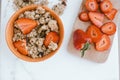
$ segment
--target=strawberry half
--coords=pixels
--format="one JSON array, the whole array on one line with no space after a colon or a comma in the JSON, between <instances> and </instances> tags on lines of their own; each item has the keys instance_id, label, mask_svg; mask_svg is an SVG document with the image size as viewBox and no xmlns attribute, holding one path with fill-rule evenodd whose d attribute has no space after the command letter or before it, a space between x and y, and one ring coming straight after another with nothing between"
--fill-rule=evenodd
<instances>
[{"instance_id":1,"label":"strawberry half","mask_svg":"<svg viewBox=\"0 0 120 80\"><path fill-rule=\"evenodd\" d=\"M20 41L17 41L13 43L15 48L22 54L24 55L28 55L28 52L26 48L26 41L24 40Z\"/></svg>"},{"instance_id":2,"label":"strawberry half","mask_svg":"<svg viewBox=\"0 0 120 80\"><path fill-rule=\"evenodd\" d=\"M85 32L79 29L78 28L75 32L74 30L73 39L74 47L78 50L82 49L83 45L86 41L85 38L85 34L86 36Z\"/></svg>"},{"instance_id":3,"label":"strawberry half","mask_svg":"<svg viewBox=\"0 0 120 80\"><path fill-rule=\"evenodd\" d=\"M96 50L99 51L104 51L109 49L111 44L110 39L107 35L103 35L99 42L96 43Z\"/></svg>"},{"instance_id":4,"label":"strawberry half","mask_svg":"<svg viewBox=\"0 0 120 80\"><path fill-rule=\"evenodd\" d=\"M114 7L110 12L106 13L105 12L106 17L110 20L113 20L114 19L117 12L117 11Z\"/></svg>"},{"instance_id":5,"label":"strawberry half","mask_svg":"<svg viewBox=\"0 0 120 80\"><path fill-rule=\"evenodd\" d=\"M73 36L73 42L74 46L77 50L81 50L82 55L80 56L83 57L84 56L86 49L87 51L91 42L91 38L82 30L80 29L78 29L74 31Z\"/></svg>"},{"instance_id":6,"label":"strawberry half","mask_svg":"<svg viewBox=\"0 0 120 80\"><path fill-rule=\"evenodd\" d=\"M101 31L106 34L108 35L112 35L115 34L116 30L116 26L115 23L111 22L107 22L109 23L105 23L101 28Z\"/></svg>"},{"instance_id":7,"label":"strawberry half","mask_svg":"<svg viewBox=\"0 0 120 80\"><path fill-rule=\"evenodd\" d=\"M89 21L89 17L87 12L81 12L79 15L79 19L82 21L86 22Z\"/></svg>"},{"instance_id":8,"label":"strawberry half","mask_svg":"<svg viewBox=\"0 0 120 80\"><path fill-rule=\"evenodd\" d=\"M89 17L92 23L98 27L100 28L103 24L104 16L102 13L96 12L89 12Z\"/></svg>"},{"instance_id":9,"label":"strawberry half","mask_svg":"<svg viewBox=\"0 0 120 80\"><path fill-rule=\"evenodd\" d=\"M34 20L27 18L21 18L17 20L16 19L16 24L19 29L24 33L22 34L27 34L31 32L33 28L34 29L37 25L37 22Z\"/></svg>"},{"instance_id":10,"label":"strawberry half","mask_svg":"<svg viewBox=\"0 0 120 80\"><path fill-rule=\"evenodd\" d=\"M86 0L85 5L86 9L89 11L97 11L98 9L98 4L96 0Z\"/></svg>"},{"instance_id":11,"label":"strawberry half","mask_svg":"<svg viewBox=\"0 0 120 80\"><path fill-rule=\"evenodd\" d=\"M101 38L103 34L102 33L99 28L94 25L90 25L92 26L89 26L86 32L88 36L89 35L92 39L92 43L93 41L94 43L99 41Z\"/></svg>"},{"instance_id":12,"label":"strawberry half","mask_svg":"<svg viewBox=\"0 0 120 80\"><path fill-rule=\"evenodd\" d=\"M100 8L102 12L107 13L105 12L110 12L113 8L113 6L111 2L109 1L111 0L105 0L100 3Z\"/></svg>"}]
</instances>

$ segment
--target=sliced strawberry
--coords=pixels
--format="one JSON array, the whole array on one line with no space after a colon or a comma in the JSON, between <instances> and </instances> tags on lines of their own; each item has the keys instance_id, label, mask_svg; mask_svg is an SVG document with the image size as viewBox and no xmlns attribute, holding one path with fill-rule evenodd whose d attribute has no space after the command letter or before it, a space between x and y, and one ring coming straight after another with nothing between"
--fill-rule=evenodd
<instances>
[{"instance_id":1,"label":"sliced strawberry","mask_svg":"<svg viewBox=\"0 0 120 80\"><path fill-rule=\"evenodd\" d=\"M49 32L46 36L45 41L44 39L44 44L47 48L49 44L51 41L52 41L56 43L60 42L59 41L59 35L55 32Z\"/></svg>"},{"instance_id":2,"label":"sliced strawberry","mask_svg":"<svg viewBox=\"0 0 120 80\"><path fill-rule=\"evenodd\" d=\"M22 54L24 55L28 55L28 52L26 48L26 41L24 40L22 41L17 41L13 43L15 48Z\"/></svg>"},{"instance_id":3,"label":"sliced strawberry","mask_svg":"<svg viewBox=\"0 0 120 80\"><path fill-rule=\"evenodd\" d=\"M89 21L89 17L87 12L81 12L79 15L79 19L82 21L86 22Z\"/></svg>"},{"instance_id":4,"label":"sliced strawberry","mask_svg":"<svg viewBox=\"0 0 120 80\"><path fill-rule=\"evenodd\" d=\"M111 22L107 22L109 23L105 23L101 28L101 31L106 34L108 35L112 35L115 34L116 30L116 26L115 23Z\"/></svg>"},{"instance_id":5,"label":"sliced strawberry","mask_svg":"<svg viewBox=\"0 0 120 80\"><path fill-rule=\"evenodd\" d=\"M103 34L102 33L99 28L94 25L90 25L92 26L89 26L86 32L88 36L89 35L92 39L92 43L93 41L94 43L99 41L101 38Z\"/></svg>"},{"instance_id":6,"label":"sliced strawberry","mask_svg":"<svg viewBox=\"0 0 120 80\"><path fill-rule=\"evenodd\" d=\"M89 12L89 17L92 23L98 27L101 27L103 25L104 15L102 13L96 12Z\"/></svg>"},{"instance_id":7,"label":"sliced strawberry","mask_svg":"<svg viewBox=\"0 0 120 80\"><path fill-rule=\"evenodd\" d=\"M111 44L110 39L107 35L103 35L99 42L96 43L96 50L99 51L104 51L109 49Z\"/></svg>"},{"instance_id":8,"label":"sliced strawberry","mask_svg":"<svg viewBox=\"0 0 120 80\"><path fill-rule=\"evenodd\" d=\"M97 0L98 3L102 1L101 0Z\"/></svg>"},{"instance_id":9,"label":"sliced strawberry","mask_svg":"<svg viewBox=\"0 0 120 80\"><path fill-rule=\"evenodd\" d=\"M27 34L31 32L33 28L34 29L37 25L37 22L34 20L27 18L21 18L17 20L16 19L16 24L19 29L24 33L22 34Z\"/></svg>"},{"instance_id":10,"label":"sliced strawberry","mask_svg":"<svg viewBox=\"0 0 120 80\"><path fill-rule=\"evenodd\" d=\"M110 12L113 8L113 6L111 2L109 1L111 0L105 0L100 3L100 8L102 12L107 13L105 12Z\"/></svg>"},{"instance_id":11,"label":"sliced strawberry","mask_svg":"<svg viewBox=\"0 0 120 80\"><path fill-rule=\"evenodd\" d=\"M96 0L86 0L85 5L86 9L89 11L97 11L98 9L98 4Z\"/></svg>"},{"instance_id":12,"label":"sliced strawberry","mask_svg":"<svg viewBox=\"0 0 120 80\"><path fill-rule=\"evenodd\" d=\"M110 12L106 13L105 12L106 17L110 20L113 20L114 19L117 12L117 11L114 7Z\"/></svg>"},{"instance_id":13,"label":"sliced strawberry","mask_svg":"<svg viewBox=\"0 0 120 80\"><path fill-rule=\"evenodd\" d=\"M102 2L100 1L102 0L97 0L98 3Z\"/></svg>"}]
</instances>

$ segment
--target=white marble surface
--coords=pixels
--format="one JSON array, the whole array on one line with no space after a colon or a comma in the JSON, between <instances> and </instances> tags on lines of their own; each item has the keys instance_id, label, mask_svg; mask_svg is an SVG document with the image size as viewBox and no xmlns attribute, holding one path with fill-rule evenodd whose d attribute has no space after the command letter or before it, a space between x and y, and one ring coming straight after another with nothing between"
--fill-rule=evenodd
<instances>
[{"instance_id":1,"label":"white marble surface","mask_svg":"<svg viewBox=\"0 0 120 80\"><path fill-rule=\"evenodd\" d=\"M72 29L73 24L79 8L81 1L82 0L68 0L68 5L65 11L64 15L61 16L61 18L64 24L65 32L65 36L63 44L59 51L58 51L56 55L55 55L49 59L43 62L32 63L23 61L19 59L11 53L11 52L7 46L5 39L5 30L7 22L12 14L13 14L12 4L7 2L9 1L7 0L2 0L2 12L1 33L2 41L0 45L0 80L119 80L119 73L118 50L118 46L117 48L118 43L117 32L114 39L114 43L111 50L108 60L104 63L100 64L88 61L87 60L76 57L68 53L67 48L68 43ZM52 1L56 1L54 0L49 0Z\"/></svg>"}]
</instances>

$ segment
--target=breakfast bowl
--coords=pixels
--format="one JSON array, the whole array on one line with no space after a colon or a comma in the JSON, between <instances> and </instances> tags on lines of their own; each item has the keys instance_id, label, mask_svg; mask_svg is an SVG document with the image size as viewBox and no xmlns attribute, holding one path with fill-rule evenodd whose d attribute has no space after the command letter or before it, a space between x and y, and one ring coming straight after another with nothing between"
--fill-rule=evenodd
<instances>
[{"instance_id":1,"label":"breakfast bowl","mask_svg":"<svg viewBox=\"0 0 120 80\"><path fill-rule=\"evenodd\" d=\"M47 7L46 6L34 5L29 5L31 6L27 6L15 12L12 16L8 22L6 29L6 35L5 33L7 45L14 55L21 59L25 61L32 62L36 62L43 61L49 58L55 54L59 49L62 43L64 36L64 28L61 20L57 14L53 11Z\"/></svg>"}]
</instances>

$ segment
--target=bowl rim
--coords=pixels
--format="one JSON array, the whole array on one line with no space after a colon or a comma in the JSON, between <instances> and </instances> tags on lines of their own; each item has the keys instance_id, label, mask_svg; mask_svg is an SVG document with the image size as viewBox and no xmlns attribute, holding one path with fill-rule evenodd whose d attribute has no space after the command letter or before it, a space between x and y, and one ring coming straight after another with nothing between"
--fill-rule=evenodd
<instances>
[{"instance_id":1,"label":"bowl rim","mask_svg":"<svg viewBox=\"0 0 120 80\"><path fill-rule=\"evenodd\" d=\"M25 61L32 62L40 62L45 60L51 57L56 53L57 53L57 52L61 46L63 41L64 35L64 27L62 22L59 16L53 11L47 7L46 6L36 5L30 5L28 6L27 6L23 8L20 9L13 14L9 20L6 27L5 34L6 41L9 48L14 55L20 59L21 59ZM45 9L46 11L50 12L50 13L57 21L59 26L60 32L60 39L58 43L58 48L54 51L53 51L47 55L41 58L38 58L34 59L29 57L29 56L22 55L21 53L17 51L13 44L13 42L11 38L11 36L12 36L14 35L12 33L13 33L13 28L14 22L18 17L20 14L26 11L34 10L38 7L41 7ZM12 34L12 35L9 35L7 34L10 33ZM12 30L12 32L10 31Z\"/></svg>"}]
</instances>

